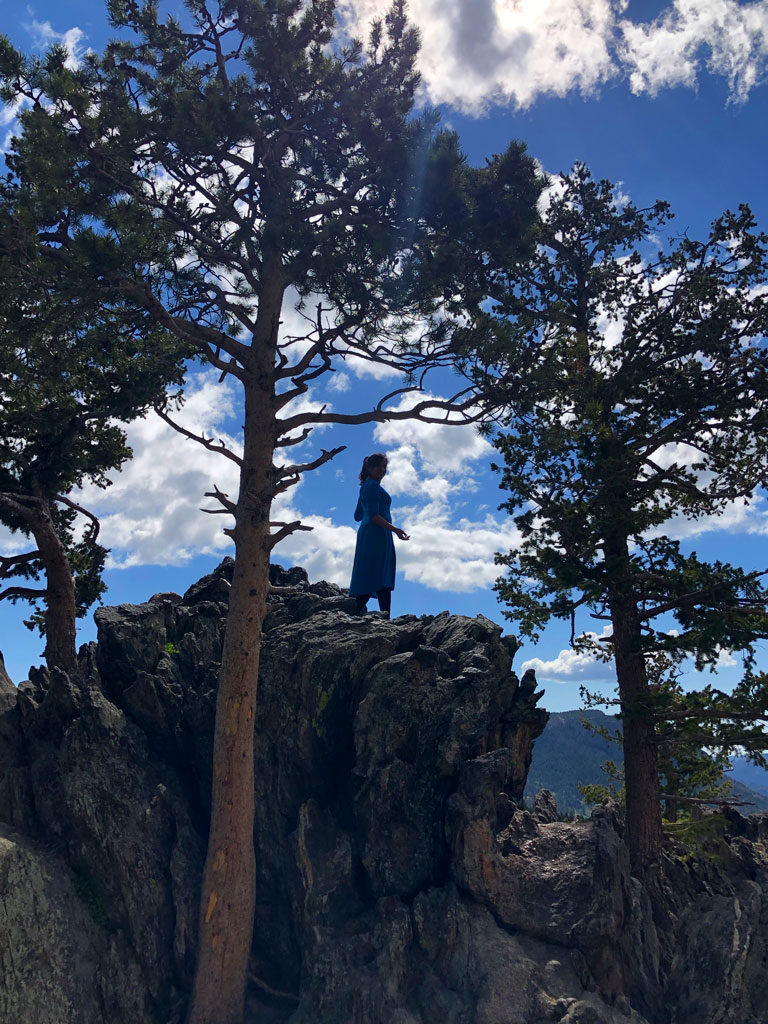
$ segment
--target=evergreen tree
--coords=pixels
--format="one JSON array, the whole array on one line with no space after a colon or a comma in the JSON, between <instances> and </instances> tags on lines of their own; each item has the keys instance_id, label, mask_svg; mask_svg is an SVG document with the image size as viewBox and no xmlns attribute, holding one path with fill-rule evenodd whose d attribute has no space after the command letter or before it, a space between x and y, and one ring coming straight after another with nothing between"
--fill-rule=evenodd
<instances>
[{"instance_id":1,"label":"evergreen tree","mask_svg":"<svg viewBox=\"0 0 768 1024\"><path fill-rule=\"evenodd\" d=\"M436 135L434 116L412 117L418 36L407 23L403 1L397 0L384 20L373 22L367 43L338 39L334 0L185 0L183 20L161 18L156 2L110 0L108 12L121 38L75 72L66 68L61 52L31 63L6 45L0 57L7 97L26 96L31 103L13 159L20 179L36 182L35 201L58 209L63 195L79 217L62 227L68 238L93 228L91 243L100 252L86 279L117 291L243 386L244 408L242 455L200 436L201 443L236 462L240 471L239 495L233 500L217 491L221 509L234 517L235 566L217 700L211 826L201 905L198 966L190 1016L192 1024L237 1024L241 1020L254 908L253 819L253 728L261 628L266 609L269 554L277 543L303 524L272 521L272 498L333 457L339 448L293 464L284 459L285 449L307 438L315 425L365 423L412 417L469 422L482 414L475 387L444 401L417 398L409 410L394 401L407 390L418 392L427 368L452 364L452 349L441 311L444 278L465 258L450 245L451 230L471 221L482 189L459 155L454 135ZM407 374L406 384L373 407L349 414L290 409L316 380L352 356L385 364ZM515 147L507 154L504 208L509 215L508 253L520 247L524 227L532 221L540 185L531 160ZM282 308L295 296L308 328L300 338L280 332ZM127 244L137 255L130 272L121 253Z\"/></svg>"},{"instance_id":2,"label":"evergreen tree","mask_svg":"<svg viewBox=\"0 0 768 1024\"><path fill-rule=\"evenodd\" d=\"M660 789L664 805L664 817L667 822L676 823L681 808L689 816L702 805L737 805L742 802L732 796L732 786L727 777L733 754L745 752L756 763L764 765L763 752L768 746L764 723L768 717L768 689L764 678L749 680L751 673L730 695L710 686L688 693L683 683L681 657L674 658L664 649L649 654L645 659L650 693L649 710L657 746ZM608 760L602 767L609 781L608 785L593 784L579 787L587 802L596 803L609 795L625 804L623 766ZM605 707L613 711L620 702L582 688L581 693L586 708ZM589 731L598 731L607 740L621 744L621 732L598 727L586 719L582 722Z\"/></svg>"},{"instance_id":3,"label":"evergreen tree","mask_svg":"<svg viewBox=\"0 0 768 1024\"><path fill-rule=\"evenodd\" d=\"M98 542L98 518L71 498L74 490L86 482L108 486L108 471L118 469L131 454L123 428L116 423L139 416L164 393L168 383L181 383L184 348L176 337L154 327L146 317L120 303L104 304L80 294L68 295L62 286L67 259L51 261L36 252L37 233L15 214L22 198L9 180L0 184L0 274L4 283L0 299L0 523L33 542L31 549L0 557L0 599L31 601L35 610L26 624L46 635L46 664L72 672L76 667L76 622L103 592L102 572L107 552Z\"/></svg>"},{"instance_id":4,"label":"evergreen tree","mask_svg":"<svg viewBox=\"0 0 768 1024\"><path fill-rule=\"evenodd\" d=\"M719 514L731 500L750 495L766 476L768 453L763 441L768 417L768 373L765 360L768 296L765 292L766 244L746 206L718 218L704 242L684 237L658 251L657 236L671 215L663 202L645 210L618 201L611 183L596 180L579 164L549 194L534 260L488 276L489 305L479 306L464 333L465 355L477 379L491 380L507 396L508 411L494 443L504 460L500 485L510 494L504 504L523 535L519 549L496 557L509 571L496 588L525 635L534 637L552 616L575 623L581 608L611 627L602 642L615 660L623 729L628 834L634 871L643 876L658 862L662 843L657 740L647 659L656 650L693 655L698 666L714 665L721 649L750 652L768 624L763 572L749 572L720 561L705 562L667 534L671 519Z\"/></svg>"}]
</instances>

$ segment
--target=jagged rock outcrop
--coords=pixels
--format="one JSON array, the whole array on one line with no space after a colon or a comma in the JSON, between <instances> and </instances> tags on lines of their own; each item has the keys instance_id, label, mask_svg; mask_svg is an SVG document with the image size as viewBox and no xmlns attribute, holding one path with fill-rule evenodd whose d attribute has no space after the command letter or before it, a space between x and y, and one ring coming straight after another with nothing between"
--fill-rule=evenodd
<instances>
[{"instance_id":1,"label":"jagged rock outcrop","mask_svg":"<svg viewBox=\"0 0 768 1024\"><path fill-rule=\"evenodd\" d=\"M0 696L4 693L10 693L14 688L13 684L6 671L2 653L0 650Z\"/></svg>"},{"instance_id":2,"label":"jagged rock outcrop","mask_svg":"<svg viewBox=\"0 0 768 1024\"><path fill-rule=\"evenodd\" d=\"M707 857L669 858L666 883L649 893L631 876L617 813L601 807L589 822L559 822L552 799L542 793L530 813L520 805L534 740L546 723L531 672L519 682L510 670L515 645L484 617L355 617L347 594L328 583L309 584L303 570L273 568L273 583L293 589L273 595L265 624L256 730L255 790L258 891L247 1021L251 1024L630 1024L755 1024L768 1018L765 924L768 908L768 817L732 818L729 831ZM98 610L98 643L81 651L79 678L39 670L16 690L0 683L0 1019L26 1024L163 1024L181 1020L194 967L197 902L209 808L213 714L231 561L183 595L159 594L143 605Z\"/></svg>"}]
</instances>

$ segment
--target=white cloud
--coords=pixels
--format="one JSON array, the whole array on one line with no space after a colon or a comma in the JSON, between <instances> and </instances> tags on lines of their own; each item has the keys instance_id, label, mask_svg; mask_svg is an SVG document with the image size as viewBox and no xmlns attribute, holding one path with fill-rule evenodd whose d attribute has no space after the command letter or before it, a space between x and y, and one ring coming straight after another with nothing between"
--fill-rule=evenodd
<instances>
[{"instance_id":1,"label":"white cloud","mask_svg":"<svg viewBox=\"0 0 768 1024\"><path fill-rule=\"evenodd\" d=\"M396 520L410 535L409 541L397 545L398 568L403 571L406 578L440 591L465 592L489 588L502 571L494 562L494 553L517 547L521 538L509 519L499 521L490 516L478 521L465 518L453 524L450 507L443 502L432 502L418 509L410 510Z\"/></svg>"},{"instance_id":2,"label":"white cloud","mask_svg":"<svg viewBox=\"0 0 768 1024\"><path fill-rule=\"evenodd\" d=\"M575 89L588 93L616 73L610 50L616 8L623 9L624 4L615 0L473 0L412 0L408 7L413 20L423 32L420 64L426 96L432 103L447 103L465 111L480 113L494 103L511 103L527 107L541 94L563 95ZM388 5L374 0L352 0L341 4L341 16L355 33L364 34L370 19Z\"/></svg>"},{"instance_id":3,"label":"white cloud","mask_svg":"<svg viewBox=\"0 0 768 1024\"><path fill-rule=\"evenodd\" d=\"M33 19L32 23L26 26L36 45L42 48L46 48L54 44L59 44L64 46L69 53L65 65L72 70L76 69L80 64L83 58L89 50L85 45L86 35L79 27L73 27L61 32L55 30L50 21L40 21Z\"/></svg>"},{"instance_id":4,"label":"white cloud","mask_svg":"<svg viewBox=\"0 0 768 1024\"><path fill-rule=\"evenodd\" d=\"M287 506L278 514L278 518L291 521L300 518L303 524L312 527L312 532L296 532L278 545L273 554L273 561L280 563L287 562L305 567L311 580L325 580L346 587L349 583L354 555L356 535L356 527L336 525L329 517L302 514L292 507Z\"/></svg>"},{"instance_id":5,"label":"white cloud","mask_svg":"<svg viewBox=\"0 0 768 1024\"><path fill-rule=\"evenodd\" d=\"M23 106L26 102L25 98L20 98L15 101L4 106L0 111L0 126L5 126L11 124L15 119Z\"/></svg>"},{"instance_id":6,"label":"white cloud","mask_svg":"<svg viewBox=\"0 0 768 1024\"><path fill-rule=\"evenodd\" d=\"M714 667L716 671L723 668L728 668L737 666L738 662L731 651L721 648L719 650L717 660Z\"/></svg>"},{"instance_id":7,"label":"white cloud","mask_svg":"<svg viewBox=\"0 0 768 1024\"><path fill-rule=\"evenodd\" d=\"M13 533L8 527L0 522L0 556L6 556L19 554L32 549L35 545L27 538L19 532Z\"/></svg>"},{"instance_id":8,"label":"white cloud","mask_svg":"<svg viewBox=\"0 0 768 1024\"><path fill-rule=\"evenodd\" d=\"M599 660L590 651L576 651L571 648L561 649L556 658L545 660L535 657L522 663L521 672L525 672L529 668L535 670L538 680L559 683L585 682L583 681L615 679L615 668L612 660L608 662ZM602 634L604 637L610 633L610 627L605 627ZM584 634L594 639L599 638L595 632Z\"/></svg>"},{"instance_id":9,"label":"white cloud","mask_svg":"<svg viewBox=\"0 0 768 1024\"><path fill-rule=\"evenodd\" d=\"M744 4L734 0L676 0L655 19L647 24L626 18L627 0L410 0L410 16L423 33L420 62L425 98L434 103L446 103L470 113L481 113L496 103L526 108L545 95L563 96L576 90L591 95L606 81L626 76L633 91L655 94L662 88L679 84L694 86L702 70L727 78L732 100L744 101L753 87L764 80L768 58L768 6L764 0ZM364 36L372 18L387 9L386 0L347 0L340 5L341 20L352 33Z\"/></svg>"},{"instance_id":10,"label":"white cloud","mask_svg":"<svg viewBox=\"0 0 768 1024\"><path fill-rule=\"evenodd\" d=\"M396 541L398 569L407 579L443 592L466 592L488 588L501 572L492 559L496 551L513 546L520 539L515 529L490 517L478 522L463 519L452 526L448 508L428 505L420 509L404 511L402 515L395 513L395 521L411 535L408 542ZM272 557L279 562L287 560L306 568L311 579L324 579L346 587L349 583L355 547L356 529L351 526L340 526L327 517L312 515L303 516L293 507L285 507L280 518L301 518L303 523L312 527L312 533L297 532L280 544Z\"/></svg>"},{"instance_id":11,"label":"white cloud","mask_svg":"<svg viewBox=\"0 0 768 1024\"><path fill-rule=\"evenodd\" d=\"M681 515L671 517L659 528L648 533L650 537L662 535L667 536L674 540L685 540L716 532L724 533L732 536L736 534L762 536L768 535L768 507L763 495L759 494L748 499L744 498L736 499L724 504L721 514L705 516L695 519L688 519Z\"/></svg>"},{"instance_id":12,"label":"white cloud","mask_svg":"<svg viewBox=\"0 0 768 1024\"><path fill-rule=\"evenodd\" d=\"M672 85L695 86L704 62L711 73L726 77L732 101L744 102L753 88L764 80L768 61L768 5L764 0L743 4L733 0L674 0L673 4L649 24L619 23L624 38L620 56L629 71L632 91L638 93L647 91L653 96L662 88Z\"/></svg>"},{"instance_id":13,"label":"white cloud","mask_svg":"<svg viewBox=\"0 0 768 1024\"><path fill-rule=\"evenodd\" d=\"M389 455L396 473L398 460L408 465L407 471L401 469L395 485L391 474L388 478L390 485L400 491L413 491L416 483L414 461L416 455L427 475L455 476L465 483L468 464L480 460L488 464L493 450L488 441L479 434L477 425L432 423L406 419L377 424L374 433L375 440L384 446L395 450ZM393 409L397 411L410 408L422 401L442 401L443 397L426 392L418 394L405 394Z\"/></svg>"},{"instance_id":14,"label":"white cloud","mask_svg":"<svg viewBox=\"0 0 768 1024\"><path fill-rule=\"evenodd\" d=\"M385 363L367 359L353 353L349 353L342 356L344 366L356 377L362 379L370 379L378 381L399 379L403 380L403 375L400 370Z\"/></svg>"},{"instance_id":15,"label":"white cloud","mask_svg":"<svg viewBox=\"0 0 768 1024\"><path fill-rule=\"evenodd\" d=\"M238 493L238 467L231 461L182 436L164 423L155 413L126 426L134 457L119 473L113 475L113 485L104 491L89 485L74 498L98 514L101 522L100 540L112 550L113 566L120 567L147 564L181 564L198 554L223 552L231 543L221 530L232 522L224 515L206 515L198 510L202 507L216 508L216 502L204 496L215 484L233 499ZM188 429L221 439L237 453L241 449L239 440L225 432L221 425L235 412L235 383L217 383L218 371L208 371L193 377L187 390L187 402L175 418Z\"/></svg>"},{"instance_id":16,"label":"white cloud","mask_svg":"<svg viewBox=\"0 0 768 1024\"><path fill-rule=\"evenodd\" d=\"M351 386L351 380L348 374L341 372L335 372L330 378L328 385L328 390L339 392L345 392L349 390Z\"/></svg>"},{"instance_id":17,"label":"white cloud","mask_svg":"<svg viewBox=\"0 0 768 1024\"><path fill-rule=\"evenodd\" d=\"M201 514L200 506L216 507L204 494L215 483L233 498L238 488L237 466L177 434L153 414L127 427L134 456L107 491L87 487L79 498L101 516L103 542L112 548L115 567L143 564L180 564L199 553L224 553L231 545L221 531L228 517ZM487 461L487 444L469 428L402 423L402 436L408 441L392 454L393 476L401 471L404 487L427 500L411 508L394 508L396 521L412 535L409 542L398 542L399 567L408 579L444 591L467 591L488 587L500 573L493 560L494 552L515 546L519 538L509 520L456 518L452 500L461 501L467 466L476 459ZM353 525L339 525L329 516L302 513L301 490L293 489L274 503L273 519L283 521L302 520L313 532L296 532L278 546L274 558L303 565L312 577L348 585L357 532ZM197 375L188 389L187 403L177 417L188 429L224 440L237 452L240 442L221 428L237 411L238 396L235 383L218 384L215 371ZM408 453L400 466L399 451Z\"/></svg>"}]
</instances>

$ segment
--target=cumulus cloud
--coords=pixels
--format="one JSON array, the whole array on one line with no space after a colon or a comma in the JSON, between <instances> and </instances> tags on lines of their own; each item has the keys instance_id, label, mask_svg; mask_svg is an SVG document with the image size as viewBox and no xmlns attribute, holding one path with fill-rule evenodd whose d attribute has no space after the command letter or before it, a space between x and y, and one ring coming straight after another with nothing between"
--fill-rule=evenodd
<instances>
[{"instance_id":1,"label":"cumulus cloud","mask_svg":"<svg viewBox=\"0 0 768 1024\"><path fill-rule=\"evenodd\" d=\"M414 420L396 420L376 425L373 437L387 452L389 458L388 489L394 494L422 494L437 502L451 490L473 491L476 486L471 467L478 463L486 467L490 460L493 448L479 433L476 425L431 423ZM410 408L419 401L440 400L441 396L426 392L418 395L405 394L394 408L397 411Z\"/></svg>"},{"instance_id":2,"label":"cumulus cloud","mask_svg":"<svg viewBox=\"0 0 768 1024\"><path fill-rule=\"evenodd\" d=\"M752 88L764 80L768 58L768 7L763 0L744 4L734 0L676 0L650 23L625 18L628 0L454 0L411 0L409 8L413 21L421 29L423 42L420 62L425 98L434 103L445 103L469 113L481 113L496 103L526 108L542 96L563 96L575 90L589 95L610 79L627 78L633 91L655 94L662 88L680 84L694 87L703 68L727 79L732 100L745 101ZM350 32L363 36L371 20L388 7L384 0L348 0L340 6L341 19Z\"/></svg>"},{"instance_id":3,"label":"cumulus cloud","mask_svg":"<svg viewBox=\"0 0 768 1024\"><path fill-rule=\"evenodd\" d=\"M228 524L226 516L206 515L198 510L202 507L214 508L217 504L204 496L215 484L225 493L236 497L238 486L238 466L228 459L207 450L173 430L153 412L144 418L127 425L127 433L134 455L105 491L90 485L74 496L78 501L98 514L101 521L101 541L112 550L112 567L124 567L143 564L182 564L197 555L223 552L231 545L221 528ZM175 416L187 429L221 439L238 454L240 441L221 426L235 413L237 394L234 383L217 384L217 373L209 371L194 377L188 390L186 406Z\"/></svg>"},{"instance_id":4,"label":"cumulus cloud","mask_svg":"<svg viewBox=\"0 0 768 1024\"><path fill-rule=\"evenodd\" d=\"M720 532L731 535L738 534L761 536L768 536L768 507L764 495L758 494L747 498L739 498L726 503L719 514L704 516L694 519L689 519L681 515L673 516L657 529L648 533L650 537L663 535L679 541L699 537L709 533Z\"/></svg>"},{"instance_id":5,"label":"cumulus cloud","mask_svg":"<svg viewBox=\"0 0 768 1024\"><path fill-rule=\"evenodd\" d=\"M298 532L291 535L278 545L273 557L276 562L300 565L306 569L310 578L314 580L322 579L346 587L349 583L355 547L356 527L335 524L330 517L314 515L303 515L294 505L287 505L276 513L279 518L292 521L300 518L303 524L312 527L311 532Z\"/></svg>"},{"instance_id":6,"label":"cumulus cloud","mask_svg":"<svg viewBox=\"0 0 768 1024\"><path fill-rule=\"evenodd\" d=\"M506 551L519 545L521 537L510 521L500 521L491 516L478 520L464 518L452 523L451 508L444 502L432 502L420 508L407 510L402 518L402 523L411 540L398 546L398 567L408 579L440 591L465 592L489 588L500 574L500 568L493 563L496 551Z\"/></svg>"},{"instance_id":7,"label":"cumulus cloud","mask_svg":"<svg viewBox=\"0 0 768 1024\"><path fill-rule=\"evenodd\" d=\"M351 380L348 374L341 372L337 372L332 375L328 386L329 390L339 392L347 392L351 387Z\"/></svg>"},{"instance_id":8,"label":"cumulus cloud","mask_svg":"<svg viewBox=\"0 0 768 1024\"><path fill-rule=\"evenodd\" d=\"M524 661L521 668L522 673L529 668L535 670L538 680L559 683L567 683L615 679L615 669L613 661L608 662L599 660L590 651L577 651L570 648L560 650L556 657L547 661L537 657ZM598 640L598 634L590 632L584 635ZM606 627L601 635L606 636L611 631Z\"/></svg>"},{"instance_id":9,"label":"cumulus cloud","mask_svg":"<svg viewBox=\"0 0 768 1024\"><path fill-rule=\"evenodd\" d=\"M718 653L718 657L714 667L715 669L719 669L735 667L739 664L731 651L721 648Z\"/></svg>"},{"instance_id":10,"label":"cumulus cloud","mask_svg":"<svg viewBox=\"0 0 768 1024\"><path fill-rule=\"evenodd\" d=\"M232 545L221 529L229 523L224 515L206 515L198 510L202 507L216 508L216 502L204 496L215 485L231 496L236 496L238 487L238 466L226 458L208 451L172 429L153 412L125 426L134 457L119 472L112 474L112 485L105 490L89 484L72 495L75 500L98 515L101 523L100 541L111 549L110 567L118 568L147 564L181 564L200 554L219 554ZM208 371L191 377L185 407L174 417L188 429L221 439L238 454L241 443L224 426L237 410L237 393L234 383L218 383L218 371ZM29 541L0 527L0 555L28 549Z\"/></svg>"},{"instance_id":11,"label":"cumulus cloud","mask_svg":"<svg viewBox=\"0 0 768 1024\"><path fill-rule=\"evenodd\" d=\"M408 11L423 33L420 66L427 100L479 114L493 104L511 102L524 108L542 94L564 95L573 89L589 92L616 73L610 49L616 9L625 6L612 0L474 0L411 0ZM349 30L363 36L371 19L388 6L378 0L351 0L341 5L341 15Z\"/></svg>"},{"instance_id":12,"label":"cumulus cloud","mask_svg":"<svg viewBox=\"0 0 768 1024\"><path fill-rule=\"evenodd\" d=\"M550 660L543 660L539 658L533 658L524 662L521 667L522 672L532 668L540 681L563 683L578 681L613 678L614 672L611 667L605 663L598 661L590 655L584 652L578 652L569 648L561 650L555 658Z\"/></svg>"},{"instance_id":13,"label":"cumulus cloud","mask_svg":"<svg viewBox=\"0 0 768 1024\"><path fill-rule=\"evenodd\" d=\"M768 5L763 1L743 4L732 0L674 0L673 4L649 24L635 24L624 19L620 24L623 40L619 55L629 72L630 87L634 93L648 92L654 96L660 89L673 85L695 86L703 63L711 73L727 78L731 100L744 102L754 87L764 81L768 62Z\"/></svg>"},{"instance_id":14,"label":"cumulus cloud","mask_svg":"<svg viewBox=\"0 0 768 1024\"><path fill-rule=\"evenodd\" d=\"M0 556L6 556L15 555L31 549L34 545L26 538L18 532L12 533L8 527L0 522Z\"/></svg>"},{"instance_id":15,"label":"cumulus cloud","mask_svg":"<svg viewBox=\"0 0 768 1024\"><path fill-rule=\"evenodd\" d=\"M467 464L481 458L489 458L493 450L488 441L480 435L475 424L448 424L425 422L417 420L394 420L376 425L374 436L381 443L392 446L410 446L418 450L420 457L428 467L451 471L461 473ZM441 401L443 397L429 393L422 393L417 396L405 395L393 410L400 411L423 401Z\"/></svg>"}]
</instances>

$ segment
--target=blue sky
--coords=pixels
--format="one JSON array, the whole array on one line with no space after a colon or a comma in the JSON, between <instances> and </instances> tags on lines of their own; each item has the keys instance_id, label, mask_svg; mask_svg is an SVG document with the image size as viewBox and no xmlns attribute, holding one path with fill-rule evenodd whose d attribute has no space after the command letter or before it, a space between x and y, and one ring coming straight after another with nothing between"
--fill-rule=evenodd
<instances>
[{"instance_id":1,"label":"blue sky","mask_svg":"<svg viewBox=\"0 0 768 1024\"><path fill-rule=\"evenodd\" d=\"M412 0L411 13L423 32L422 98L442 107L444 122L457 129L471 162L479 163L515 138L523 139L548 172L559 173L582 159L598 177L613 179L640 206L663 197L677 214L671 230L699 236L723 209L748 201L762 227L767 229L768 2L739 3L735 0L678 0L674 3L615 0ZM346 444L349 449L291 493L289 506L316 529L296 535L275 553L278 562L306 565L312 579L327 578L346 586L351 565L357 472L365 453L381 449L389 453L394 522L410 531L412 540L398 547L400 573L393 601L394 613L452 611L504 621L492 590L494 551L514 545L514 529L496 509L503 497L489 468L491 451L471 428L437 428L402 423L385 426L330 429L312 436L306 450ZM149 418L128 428L136 456L105 493L87 489L82 498L102 517L104 542L113 549L106 603L144 600L157 591L182 591L229 551L219 518L198 512L212 483L234 491L233 468ZM96 2L44 3L23 7L0 0L0 25L20 49L41 50L55 40L66 42L75 60L89 47L98 50L109 36L105 16ZM767 556L768 514L760 494L749 508L736 507L716 522L675 525L678 534L702 556L725 558L752 568L762 566ZM594 665L568 652L566 629L555 626L519 656L517 668L533 658L551 710L578 707L578 683L607 683L611 667ZM205 374L190 378L187 425L238 441L238 393ZM362 408L394 386L390 379L375 379L360 365L345 367L308 399L344 411ZM40 658L42 643L23 627L24 607L0 605L0 644L10 676L18 682ZM341 15L351 26L363 25L379 8L379 0L355 0L340 4ZM724 655L720 678L725 685L738 679L738 668ZM0 143L13 131L13 110L0 111ZM430 384L434 394L447 394L453 382L442 376ZM80 642L95 638L90 615L80 627ZM14 539L0 531L0 552L14 548Z\"/></svg>"}]
</instances>

